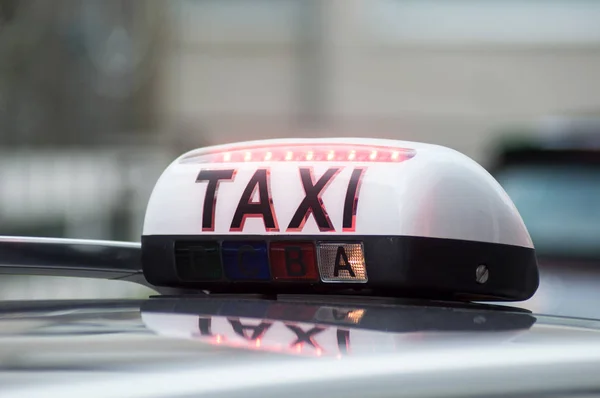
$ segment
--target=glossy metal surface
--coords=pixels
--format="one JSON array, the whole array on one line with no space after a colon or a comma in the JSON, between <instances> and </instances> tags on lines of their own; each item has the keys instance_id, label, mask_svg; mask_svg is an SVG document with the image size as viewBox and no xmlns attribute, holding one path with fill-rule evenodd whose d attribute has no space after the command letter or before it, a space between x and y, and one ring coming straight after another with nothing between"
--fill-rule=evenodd
<instances>
[{"instance_id":1,"label":"glossy metal surface","mask_svg":"<svg viewBox=\"0 0 600 398\"><path fill-rule=\"evenodd\" d=\"M257 297L199 297L159 298L142 301L85 301L0 303L0 396L94 396L160 397L205 394L213 396L303 396L307 394L353 396L455 396L503 394L568 393L600 387L600 321L540 316L506 307L330 297L307 298L287 296L273 300ZM270 324L262 334L253 332L263 323ZM343 344L336 338L344 336Z\"/></svg>"}]
</instances>

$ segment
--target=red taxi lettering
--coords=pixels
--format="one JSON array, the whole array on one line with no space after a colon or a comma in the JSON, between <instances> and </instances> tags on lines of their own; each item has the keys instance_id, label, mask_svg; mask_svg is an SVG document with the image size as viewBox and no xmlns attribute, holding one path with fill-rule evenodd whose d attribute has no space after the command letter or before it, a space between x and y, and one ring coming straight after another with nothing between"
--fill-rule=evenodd
<instances>
[{"instance_id":1,"label":"red taxi lettering","mask_svg":"<svg viewBox=\"0 0 600 398\"><path fill-rule=\"evenodd\" d=\"M336 333L339 352L343 355L346 355L350 353L350 332L349 330L341 329L337 329Z\"/></svg>"},{"instance_id":2,"label":"red taxi lettering","mask_svg":"<svg viewBox=\"0 0 600 398\"><path fill-rule=\"evenodd\" d=\"M298 345L308 344L316 349L323 350L314 339L315 335L320 333L327 329L320 327L314 327L306 331L303 330L298 326L290 324L286 324L286 327L293 332L296 336L296 340L291 343L290 346L292 348Z\"/></svg>"},{"instance_id":3,"label":"red taxi lettering","mask_svg":"<svg viewBox=\"0 0 600 398\"><path fill-rule=\"evenodd\" d=\"M263 219L266 231L275 232L279 231L277 219L273 207L273 202L270 190L269 181L270 173L268 169L258 169L250 180L245 189L239 202L230 227L230 231L237 232L242 232L247 217L259 217ZM259 200L254 203L253 198L258 190Z\"/></svg>"},{"instance_id":4,"label":"red taxi lettering","mask_svg":"<svg viewBox=\"0 0 600 398\"><path fill-rule=\"evenodd\" d=\"M260 341L262 346L267 350L274 348L286 350L286 348L295 352L311 352L343 355L350 354L350 330L342 328L332 328L328 326L311 325L306 327L306 330L295 323L275 321L260 320L258 324L251 325L239 318L225 318L230 326L230 330L221 330L215 335L211 329L212 317L198 317L199 337L212 338L216 336L222 336L221 343L228 344L229 338L233 337L232 333L242 338L254 347L261 347L253 343ZM286 337L278 332L267 337L269 330L276 329L282 325L293 334ZM335 337L337 349L332 346L322 345L316 340L320 337L324 339L320 343L327 340L326 333L331 337ZM309 346L313 350L306 350Z\"/></svg>"},{"instance_id":5,"label":"red taxi lettering","mask_svg":"<svg viewBox=\"0 0 600 398\"><path fill-rule=\"evenodd\" d=\"M301 232L309 216L312 214L320 231L325 232L335 231L321 198L325 190L342 168L330 168L314 183L313 169L309 167L299 169L302 184L305 192L305 197L299 205L287 228L287 231Z\"/></svg>"},{"instance_id":6,"label":"red taxi lettering","mask_svg":"<svg viewBox=\"0 0 600 398\"><path fill-rule=\"evenodd\" d=\"M358 201L358 196L363 175L367 168L357 168L353 170L348 186L344 203L343 220L343 232L354 232L356 227L356 216Z\"/></svg>"},{"instance_id":7,"label":"red taxi lettering","mask_svg":"<svg viewBox=\"0 0 600 398\"><path fill-rule=\"evenodd\" d=\"M299 204L287 227L285 232L302 232L308 218L312 215L318 227L321 232L336 232L321 197L344 167L331 167L316 180L312 167L299 167L299 174L305 195ZM253 175L246 186L238 203L229 228L229 232L242 232L247 218L262 218L266 232L280 232L279 225L273 202L270 185L270 170L266 168L259 168ZM220 182L230 182L234 180L237 169L211 170L201 170L196 179L196 183L208 183L204 200L202 219L202 231L215 231L215 216L218 190ZM352 171L345 195L342 222L342 231L347 232L354 232L356 227L356 215L361 182L367 168L356 168Z\"/></svg>"},{"instance_id":8,"label":"red taxi lettering","mask_svg":"<svg viewBox=\"0 0 600 398\"><path fill-rule=\"evenodd\" d=\"M243 325L239 319L228 319L235 333L239 336L249 341L254 341L262 338L267 331L273 324L270 322L262 322L257 325Z\"/></svg>"},{"instance_id":9,"label":"red taxi lettering","mask_svg":"<svg viewBox=\"0 0 600 398\"><path fill-rule=\"evenodd\" d=\"M215 221L215 217L216 201L219 183L223 180L226 181L233 181L237 170L231 169L227 170L201 170L195 181L198 182L208 182L205 197L203 209L202 228L203 231L214 231Z\"/></svg>"},{"instance_id":10,"label":"red taxi lettering","mask_svg":"<svg viewBox=\"0 0 600 398\"><path fill-rule=\"evenodd\" d=\"M211 329L211 318L204 318L200 317L199 320L198 325L201 336L210 337L214 336L213 335Z\"/></svg>"}]
</instances>

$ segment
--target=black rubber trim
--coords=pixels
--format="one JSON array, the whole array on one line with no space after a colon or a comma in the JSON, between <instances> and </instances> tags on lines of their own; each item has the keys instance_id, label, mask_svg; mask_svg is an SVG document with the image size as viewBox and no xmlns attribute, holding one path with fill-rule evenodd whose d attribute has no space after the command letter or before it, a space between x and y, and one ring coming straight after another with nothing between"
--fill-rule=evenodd
<instances>
[{"instance_id":1,"label":"black rubber trim","mask_svg":"<svg viewBox=\"0 0 600 398\"><path fill-rule=\"evenodd\" d=\"M549 166L550 165L583 166L596 168L600 166L600 152L595 150L585 149L535 148L512 148L500 152L488 169L492 175L496 175L507 167L527 165Z\"/></svg>"},{"instance_id":2,"label":"black rubber trim","mask_svg":"<svg viewBox=\"0 0 600 398\"><path fill-rule=\"evenodd\" d=\"M534 249L515 246L482 242L405 236L337 236L325 235L313 236L301 235L271 236L239 235L165 236L142 236L142 264L144 275L148 282L156 286L205 290L216 293L244 293L277 294L285 293L342 294L346 293L398 297L416 297L432 299L514 301L525 300L533 296L539 284L538 268ZM182 281L176 274L174 249L176 242L211 241L221 242L226 240L278 242L285 241L302 241L363 242L369 282L363 284L347 283L304 283L272 281L260 282L251 281L235 282L225 280L201 282ZM476 281L476 270L479 265L485 265L489 271L489 277L486 283L481 284Z\"/></svg>"},{"instance_id":3,"label":"black rubber trim","mask_svg":"<svg viewBox=\"0 0 600 398\"><path fill-rule=\"evenodd\" d=\"M67 277L80 277L104 279L120 279L142 284L148 286L142 274L140 251L140 244L117 242L50 238L12 237L0 237L0 274L17 275L37 275Z\"/></svg>"}]
</instances>

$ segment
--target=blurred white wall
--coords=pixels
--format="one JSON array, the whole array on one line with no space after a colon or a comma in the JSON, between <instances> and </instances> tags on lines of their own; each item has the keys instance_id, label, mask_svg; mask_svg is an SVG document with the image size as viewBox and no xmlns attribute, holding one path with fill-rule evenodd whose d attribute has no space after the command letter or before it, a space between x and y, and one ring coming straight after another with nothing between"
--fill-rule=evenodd
<instances>
[{"instance_id":1,"label":"blurred white wall","mask_svg":"<svg viewBox=\"0 0 600 398\"><path fill-rule=\"evenodd\" d=\"M600 107L600 2L585 0L519 0L475 2L466 0L324 0L320 1L266 0L225 1L211 0L183 0L173 3L172 33L163 64L161 105L163 122L167 127L184 121L209 133L211 142L290 135L357 135L395 137L443 144L456 148L485 163L490 135L503 127L534 122L543 116L597 111Z\"/></svg>"},{"instance_id":2,"label":"blurred white wall","mask_svg":"<svg viewBox=\"0 0 600 398\"><path fill-rule=\"evenodd\" d=\"M83 239L113 239L139 241L141 234L146 205L157 178L175 155L167 150L150 147L124 147L118 148L78 150L18 150L0 152L0 218L5 234L14 235L29 234L28 227L34 228L34 235L40 235L46 225L48 232L44 235Z\"/></svg>"}]
</instances>

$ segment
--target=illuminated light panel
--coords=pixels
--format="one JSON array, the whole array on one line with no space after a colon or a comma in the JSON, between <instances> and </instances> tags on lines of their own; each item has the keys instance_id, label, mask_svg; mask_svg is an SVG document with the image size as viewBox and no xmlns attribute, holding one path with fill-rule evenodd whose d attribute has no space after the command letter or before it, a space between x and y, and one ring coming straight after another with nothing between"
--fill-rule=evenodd
<instances>
[{"instance_id":1,"label":"illuminated light panel","mask_svg":"<svg viewBox=\"0 0 600 398\"><path fill-rule=\"evenodd\" d=\"M316 251L313 243L303 242L278 242L270 244L270 253L271 267L274 279L283 281L306 280L318 280L319 277L316 265Z\"/></svg>"},{"instance_id":2,"label":"illuminated light panel","mask_svg":"<svg viewBox=\"0 0 600 398\"><path fill-rule=\"evenodd\" d=\"M178 277L183 281L198 281L217 280L222 279L223 275L219 245L215 242L177 242L175 245L175 266Z\"/></svg>"},{"instance_id":3,"label":"illuminated light panel","mask_svg":"<svg viewBox=\"0 0 600 398\"><path fill-rule=\"evenodd\" d=\"M363 317L365 313L365 309L353 308L329 307L320 307L315 316L315 320L319 322L331 322L338 323L355 324L359 324Z\"/></svg>"},{"instance_id":4,"label":"illuminated light panel","mask_svg":"<svg viewBox=\"0 0 600 398\"><path fill-rule=\"evenodd\" d=\"M345 243L319 242L317 246L318 267L320 272L321 280L324 282L364 283L368 281L363 247L362 243Z\"/></svg>"},{"instance_id":5,"label":"illuminated light panel","mask_svg":"<svg viewBox=\"0 0 600 398\"><path fill-rule=\"evenodd\" d=\"M355 310L348 313L346 318L353 323L356 324L360 323L365 311L364 309L358 309L360 310Z\"/></svg>"},{"instance_id":6,"label":"illuminated light panel","mask_svg":"<svg viewBox=\"0 0 600 398\"><path fill-rule=\"evenodd\" d=\"M228 279L241 281L248 280L270 280L270 275L268 255L266 242L225 241L222 245L223 268Z\"/></svg>"},{"instance_id":7,"label":"illuminated light panel","mask_svg":"<svg viewBox=\"0 0 600 398\"><path fill-rule=\"evenodd\" d=\"M271 162L288 161L303 162L307 161L314 162L363 162L398 163L409 159L415 156L416 151L412 149L392 147L355 144L319 144L315 145L305 144L295 144L293 145L273 145L269 146L233 147L210 153L191 155L181 160L182 163L218 163Z\"/></svg>"}]
</instances>

